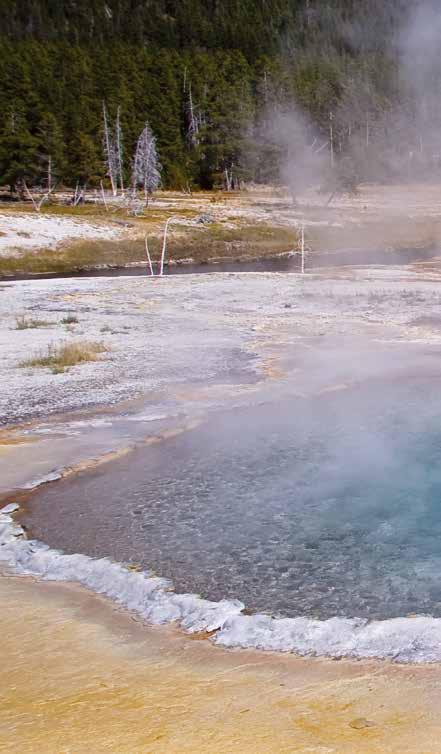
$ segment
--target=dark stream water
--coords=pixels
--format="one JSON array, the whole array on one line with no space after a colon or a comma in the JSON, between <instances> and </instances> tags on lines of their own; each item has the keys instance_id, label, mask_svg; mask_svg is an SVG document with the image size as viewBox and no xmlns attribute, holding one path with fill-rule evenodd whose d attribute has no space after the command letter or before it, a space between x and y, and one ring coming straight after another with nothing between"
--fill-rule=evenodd
<instances>
[{"instance_id":1,"label":"dark stream water","mask_svg":"<svg viewBox=\"0 0 441 754\"><path fill-rule=\"evenodd\" d=\"M315 252L308 255L306 264L307 270L314 270L327 267L385 265L404 265L428 260L437 256L440 252L436 249L420 249L410 248L398 250L350 250L328 253L321 253ZM198 274L204 274L212 272L276 272L295 273L300 271L301 267L300 254L290 257L272 257L246 262L224 262L216 264L173 264L165 269L165 275ZM0 277L0 280L17 280L86 277L141 276L151 275L146 265L136 267L103 269L60 274L56 273L49 273L36 276L23 274L12 277Z\"/></svg>"},{"instance_id":2,"label":"dark stream water","mask_svg":"<svg viewBox=\"0 0 441 754\"><path fill-rule=\"evenodd\" d=\"M411 383L375 382L318 399L295 399L213 415L204 426L156 446L139 449L116 463L41 490L33 499L24 521L34 535L56 548L98 556L110 555L119 561L138 563L172 579L178 592L194 591L214 600L238 596L252 611L268 611L288 616L304 615L327 618L335 615L386 618L426 612L441 617L441 384L435 379L415 379Z\"/></svg>"}]
</instances>

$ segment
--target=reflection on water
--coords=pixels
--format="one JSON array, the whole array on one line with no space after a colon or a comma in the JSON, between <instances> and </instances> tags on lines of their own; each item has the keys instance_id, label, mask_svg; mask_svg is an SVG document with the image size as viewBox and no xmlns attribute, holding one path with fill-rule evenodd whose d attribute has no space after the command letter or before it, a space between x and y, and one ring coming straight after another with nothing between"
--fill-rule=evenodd
<instances>
[{"instance_id":1,"label":"reflection on water","mask_svg":"<svg viewBox=\"0 0 441 754\"><path fill-rule=\"evenodd\" d=\"M441 402L437 384L419 379L411 384L378 383L314 400L295 400L223 414L196 430L151 448L141 449L110 467L46 489L37 495L25 520L34 535L55 547L96 555L110 554L117 560L139 563L173 579L177 591L195 591L211 599L238 597L253 611L269 611L288 616L305 615L326 618L336 615L386 618L424 611L441 617L441 588L439 580L441 561Z\"/></svg>"}]
</instances>

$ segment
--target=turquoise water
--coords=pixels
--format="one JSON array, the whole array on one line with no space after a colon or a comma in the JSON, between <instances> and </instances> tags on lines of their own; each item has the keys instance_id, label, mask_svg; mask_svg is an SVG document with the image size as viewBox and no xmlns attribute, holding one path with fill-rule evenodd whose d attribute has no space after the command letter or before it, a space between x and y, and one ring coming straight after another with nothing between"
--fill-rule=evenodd
<instances>
[{"instance_id":1,"label":"turquoise water","mask_svg":"<svg viewBox=\"0 0 441 754\"><path fill-rule=\"evenodd\" d=\"M96 556L110 555L119 561L138 563L172 579L178 592L192 591L215 600L227 597L239 597L250 610L291 616L391 618L420 612L441 617L441 385L435 380L415 380L410 383L375 382L320 398L291 400L215 415L202 427L156 446L140 449L111 466L50 487L36 496L24 521L34 535L55 547Z\"/></svg>"}]
</instances>

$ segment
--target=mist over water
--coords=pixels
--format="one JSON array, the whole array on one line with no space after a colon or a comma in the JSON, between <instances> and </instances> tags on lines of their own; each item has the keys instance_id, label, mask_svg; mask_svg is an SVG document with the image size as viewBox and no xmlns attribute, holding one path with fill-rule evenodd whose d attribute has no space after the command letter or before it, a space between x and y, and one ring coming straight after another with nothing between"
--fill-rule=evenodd
<instances>
[{"instance_id":1,"label":"mist over water","mask_svg":"<svg viewBox=\"0 0 441 754\"><path fill-rule=\"evenodd\" d=\"M33 535L55 547L96 556L110 555L118 561L138 563L172 579L177 592L196 592L215 600L237 596L252 612L265 611L286 616L391 618L420 612L441 617L441 400L436 382L416 378L412 383L379 381L326 397L293 400L217 415L201 429L135 453L106 470L83 475L72 482L49 488L37 496L25 521Z\"/></svg>"}]
</instances>

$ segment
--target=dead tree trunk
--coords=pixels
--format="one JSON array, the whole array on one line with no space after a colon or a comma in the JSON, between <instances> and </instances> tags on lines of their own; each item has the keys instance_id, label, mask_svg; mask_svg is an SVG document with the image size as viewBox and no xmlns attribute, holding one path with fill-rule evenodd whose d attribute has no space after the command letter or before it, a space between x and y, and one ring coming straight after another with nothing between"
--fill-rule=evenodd
<instances>
[{"instance_id":1,"label":"dead tree trunk","mask_svg":"<svg viewBox=\"0 0 441 754\"><path fill-rule=\"evenodd\" d=\"M110 131L106 106L103 101L103 113L104 135L104 149L107 167L107 174L110 180L113 196L117 196L117 184L115 178L115 149Z\"/></svg>"}]
</instances>

